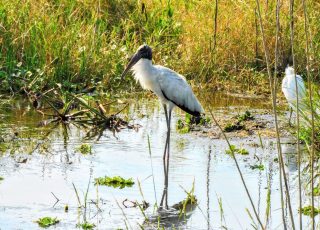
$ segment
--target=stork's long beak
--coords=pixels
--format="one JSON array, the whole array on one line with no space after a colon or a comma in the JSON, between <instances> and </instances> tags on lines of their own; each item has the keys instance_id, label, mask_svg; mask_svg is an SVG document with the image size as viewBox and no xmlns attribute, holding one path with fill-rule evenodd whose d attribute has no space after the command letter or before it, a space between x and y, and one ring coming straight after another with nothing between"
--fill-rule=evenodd
<instances>
[{"instance_id":1,"label":"stork's long beak","mask_svg":"<svg viewBox=\"0 0 320 230\"><path fill-rule=\"evenodd\" d=\"M135 53L132 57L128 64L126 68L123 72L121 76L121 81L122 81L129 70L141 59L141 55L139 53Z\"/></svg>"}]
</instances>

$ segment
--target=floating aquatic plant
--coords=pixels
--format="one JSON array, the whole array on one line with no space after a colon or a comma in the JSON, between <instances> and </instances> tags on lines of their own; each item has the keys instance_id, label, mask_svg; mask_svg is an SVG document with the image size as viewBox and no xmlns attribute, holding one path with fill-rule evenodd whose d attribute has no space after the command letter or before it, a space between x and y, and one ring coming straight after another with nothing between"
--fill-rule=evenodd
<instances>
[{"instance_id":1,"label":"floating aquatic plant","mask_svg":"<svg viewBox=\"0 0 320 230\"><path fill-rule=\"evenodd\" d=\"M45 228L56 224L60 222L59 221L55 216L55 218L49 217L42 217L44 218L40 218L36 221L39 225L41 227Z\"/></svg>"},{"instance_id":2,"label":"floating aquatic plant","mask_svg":"<svg viewBox=\"0 0 320 230\"><path fill-rule=\"evenodd\" d=\"M238 148L234 145L230 145L230 148L225 151L227 154L232 154L232 152L237 154L244 155L249 155L249 151L243 148Z\"/></svg>"},{"instance_id":3,"label":"floating aquatic plant","mask_svg":"<svg viewBox=\"0 0 320 230\"><path fill-rule=\"evenodd\" d=\"M120 188L121 189L125 187L131 187L134 183L132 180L132 178L126 179L123 178L119 176L110 177L106 176L104 177L95 178L95 184L98 185L103 185L116 188Z\"/></svg>"}]
</instances>

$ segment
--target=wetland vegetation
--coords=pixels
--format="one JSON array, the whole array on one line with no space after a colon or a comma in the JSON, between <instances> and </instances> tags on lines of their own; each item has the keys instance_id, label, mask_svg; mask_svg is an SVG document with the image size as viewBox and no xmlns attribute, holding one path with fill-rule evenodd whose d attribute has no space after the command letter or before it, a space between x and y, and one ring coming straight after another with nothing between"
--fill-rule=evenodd
<instances>
[{"instance_id":1,"label":"wetland vegetation","mask_svg":"<svg viewBox=\"0 0 320 230\"><path fill-rule=\"evenodd\" d=\"M0 229L48 227L59 229L92 229L96 228L119 229L248 229L319 229L319 172L320 130L319 103L320 5L315 1L191 1L179 0L153 1L47 0L35 1L1 0L0 5L0 224ZM155 62L173 69L186 77L206 110L206 116L197 119L176 109L173 119L174 125L169 181L169 209L162 210L158 208L164 175L162 157L166 127L165 122L161 117L162 111L150 92L140 93L141 89L132 77L120 82L120 76L130 55L144 42L153 47ZM305 80L308 90L305 109L296 108L294 127L288 125L287 105L279 89L286 64L292 65Z\"/></svg>"}]
</instances>

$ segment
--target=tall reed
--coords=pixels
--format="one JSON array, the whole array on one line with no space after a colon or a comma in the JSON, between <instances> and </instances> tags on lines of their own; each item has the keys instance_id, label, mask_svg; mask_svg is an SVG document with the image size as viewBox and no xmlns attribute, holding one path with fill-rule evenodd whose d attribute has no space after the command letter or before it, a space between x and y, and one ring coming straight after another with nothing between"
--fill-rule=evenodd
<instances>
[{"instance_id":1,"label":"tall reed","mask_svg":"<svg viewBox=\"0 0 320 230\"><path fill-rule=\"evenodd\" d=\"M262 24L262 19L260 5L259 0L256 0L258 14L260 27L262 38L264 50L266 64L267 66L267 70L269 78L271 94L272 98L272 103L274 118L275 126L277 137L277 145L279 161L280 173L282 173L283 178L285 186L285 189L288 201L287 202L289 208L289 212L292 226L292 229L295 229L295 225L293 217L290 194L288 184L286 173L284 167L283 158L280 143L280 139L277 114L276 106L277 108L276 99L276 94L274 90L272 76L270 67L269 54L268 49L266 44L266 40L263 23ZM284 227L286 230L286 224L284 221Z\"/></svg>"},{"instance_id":2,"label":"tall reed","mask_svg":"<svg viewBox=\"0 0 320 230\"><path fill-rule=\"evenodd\" d=\"M305 0L302 0L304 16L304 26L306 45L305 43L307 70L307 77L309 92L309 98L311 113L311 150L310 165L311 171L310 169L311 177L311 212L314 213L314 171L315 139L315 128L314 115L313 94L313 88L311 83L312 79L312 77L310 73L310 61L309 42L309 35L308 18L307 9ZM312 217L312 229L315 229L315 218L313 214Z\"/></svg>"}]
</instances>

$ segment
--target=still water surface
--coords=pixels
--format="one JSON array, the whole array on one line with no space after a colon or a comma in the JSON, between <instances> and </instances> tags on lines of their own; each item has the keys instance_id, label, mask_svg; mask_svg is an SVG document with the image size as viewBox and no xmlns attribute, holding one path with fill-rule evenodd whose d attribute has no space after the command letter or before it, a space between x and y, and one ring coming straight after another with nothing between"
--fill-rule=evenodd
<instances>
[{"instance_id":1,"label":"still water surface","mask_svg":"<svg viewBox=\"0 0 320 230\"><path fill-rule=\"evenodd\" d=\"M84 140L85 131L70 125L67 131L69 136L63 135L64 129L61 125L53 129L38 127L38 123L43 118L18 101L2 115L1 135L13 135L14 131L19 134L15 141L8 146L6 151L0 158L0 176L5 177L0 183L0 229L39 229L38 225L34 221L43 216L57 217L61 222L51 228L58 229L76 229L76 225L86 220L97 225L96 229L140 229L139 224L147 229L152 227L144 222L144 217L139 208L125 208L122 203L126 199L139 202L146 201L151 205L144 213L151 219L155 218L154 203L160 202L164 181L162 158L166 134L166 126L162 108L157 102L146 100L134 100L125 115L130 119L130 123L142 125L138 131L125 129L117 133L106 131L100 140ZM233 160L225 151L228 147L223 139L211 139L195 133L178 134L173 124L171 139L171 150L169 180L169 205L174 205L187 197L184 190L190 191L194 183L194 193L198 201L198 206L185 217L180 218L176 215L160 223L169 229L174 226L178 229L220 229L224 227L231 229L252 229L253 222L245 209L249 209L253 217L253 212ZM261 148L259 138L255 136L243 138L236 137L231 139L232 144L243 147L251 153L247 156L237 156L247 185L262 221L265 222L268 186L271 188L271 215L268 229L282 229L279 184L278 164L274 161L277 157L274 138L263 138L264 148ZM258 111L267 107L261 100L241 99L235 97L219 95L209 99L218 117L252 109ZM294 145L283 144L287 166L295 218L298 219L296 181L296 160ZM135 182L134 187L119 189L93 185L94 177L113 176L132 177ZM82 143L92 144L93 151L92 155L82 155L75 149ZM78 200L73 185L77 188L82 205L89 184L86 213L78 208ZM176 109L172 121L174 125L184 115ZM249 165L264 164L264 170L252 170ZM151 159L148 149L148 136L151 144ZM152 158L155 191L153 186L151 160ZM303 217L306 227L310 222L309 218ZM140 181L143 198L139 190L138 181ZM67 204L69 208L68 212L63 211Z\"/></svg>"}]
</instances>

